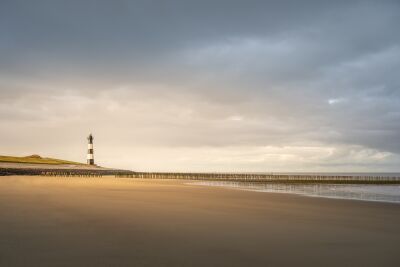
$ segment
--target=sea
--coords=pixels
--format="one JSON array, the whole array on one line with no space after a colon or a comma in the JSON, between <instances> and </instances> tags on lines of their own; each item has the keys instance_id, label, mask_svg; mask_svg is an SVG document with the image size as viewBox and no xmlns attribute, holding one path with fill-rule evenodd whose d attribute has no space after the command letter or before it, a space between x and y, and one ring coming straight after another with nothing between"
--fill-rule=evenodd
<instances>
[{"instance_id":1,"label":"sea","mask_svg":"<svg viewBox=\"0 0 400 267\"><path fill-rule=\"evenodd\" d=\"M366 185L358 184L298 184L276 183L256 183L240 182L218 181L201 181L193 183L197 185L224 187L250 191L279 193L296 194L311 197L317 197L343 199L367 201L376 201L381 202L396 203L400 204L400 185L389 185L385 184L381 185L365 184ZM346 175L373 176L396 177L400 177L400 173L273 173L276 174L291 174L314 175Z\"/></svg>"}]
</instances>

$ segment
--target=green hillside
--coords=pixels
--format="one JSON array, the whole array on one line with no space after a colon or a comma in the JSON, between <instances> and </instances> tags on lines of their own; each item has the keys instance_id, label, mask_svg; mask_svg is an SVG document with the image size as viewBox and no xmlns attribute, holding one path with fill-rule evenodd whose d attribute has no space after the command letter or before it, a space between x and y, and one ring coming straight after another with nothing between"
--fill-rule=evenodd
<instances>
[{"instance_id":1,"label":"green hillside","mask_svg":"<svg viewBox=\"0 0 400 267\"><path fill-rule=\"evenodd\" d=\"M37 155L33 155L25 157L2 156L0 154L0 162L17 163L21 163L42 164L66 164L81 165L84 163L80 163L71 161L57 159L49 158L42 158L41 156Z\"/></svg>"}]
</instances>

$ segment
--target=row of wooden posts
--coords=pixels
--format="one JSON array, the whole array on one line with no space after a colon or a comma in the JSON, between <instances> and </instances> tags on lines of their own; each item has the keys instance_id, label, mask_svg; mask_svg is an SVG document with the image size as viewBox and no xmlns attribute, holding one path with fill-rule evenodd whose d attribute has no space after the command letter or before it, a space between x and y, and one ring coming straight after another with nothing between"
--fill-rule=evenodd
<instances>
[{"instance_id":1,"label":"row of wooden posts","mask_svg":"<svg viewBox=\"0 0 400 267\"><path fill-rule=\"evenodd\" d=\"M55 171L51 172L47 171L41 173L42 176L59 177L96 177L100 177L104 176L100 173L88 172L71 172L59 171Z\"/></svg>"},{"instance_id":2,"label":"row of wooden posts","mask_svg":"<svg viewBox=\"0 0 400 267\"><path fill-rule=\"evenodd\" d=\"M175 179L198 180L234 181L239 182L323 182L352 183L383 183L400 184L400 177L374 176L361 176L339 175L303 175L281 174L251 174L229 173L161 173L139 172L128 174L118 174L114 177L123 178L134 178L157 179Z\"/></svg>"},{"instance_id":3,"label":"row of wooden posts","mask_svg":"<svg viewBox=\"0 0 400 267\"><path fill-rule=\"evenodd\" d=\"M192 180L215 181L249 182L288 182L292 183L299 182L310 183L308 182L329 183L365 183L400 184L400 177L374 176L362 176L340 175L303 175L281 174L251 174L229 173L171 173L149 172L132 172L128 173L114 173L114 177L119 178L131 178L154 179L177 179ZM40 175L55 177L103 177L103 175L109 175L112 173L91 172L81 171L83 172L69 171L43 171Z\"/></svg>"}]
</instances>

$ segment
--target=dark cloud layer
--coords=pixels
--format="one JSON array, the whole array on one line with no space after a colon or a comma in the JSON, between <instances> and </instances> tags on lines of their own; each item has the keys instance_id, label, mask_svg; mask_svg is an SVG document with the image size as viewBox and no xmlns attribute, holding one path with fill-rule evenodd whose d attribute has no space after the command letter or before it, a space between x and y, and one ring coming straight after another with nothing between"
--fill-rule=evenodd
<instances>
[{"instance_id":1,"label":"dark cloud layer","mask_svg":"<svg viewBox=\"0 0 400 267\"><path fill-rule=\"evenodd\" d=\"M45 153L79 159L81 144L75 142L92 129L103 143L98 156L103 163L123 167L164 170L261 170L305 170L396 171L400 162L400 36L400 5L398 1L104 1L13 1L0 2L0 121L2 126L0 146L5 153L28 153L45 148Z\"/></svg>"}]
</instances>

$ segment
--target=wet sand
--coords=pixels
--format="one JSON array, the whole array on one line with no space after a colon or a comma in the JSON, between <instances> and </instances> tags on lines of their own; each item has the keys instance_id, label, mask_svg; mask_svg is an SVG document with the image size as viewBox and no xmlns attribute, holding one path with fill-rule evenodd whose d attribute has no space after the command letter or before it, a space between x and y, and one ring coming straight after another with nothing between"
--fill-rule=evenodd
<instances>
[{"instance_id":1,"label":"wet sand","mask_svg":"<svg viewBox=\"0 0 400 267\"><path fill-rule=\"evenodd\" d=\"M292 195L243 191L223 188L189 185L182 181L102 178L73 178L29 177L0 177L0 266L400 266L400 204L316 198Z\"/></svg>"}]
</instances>

